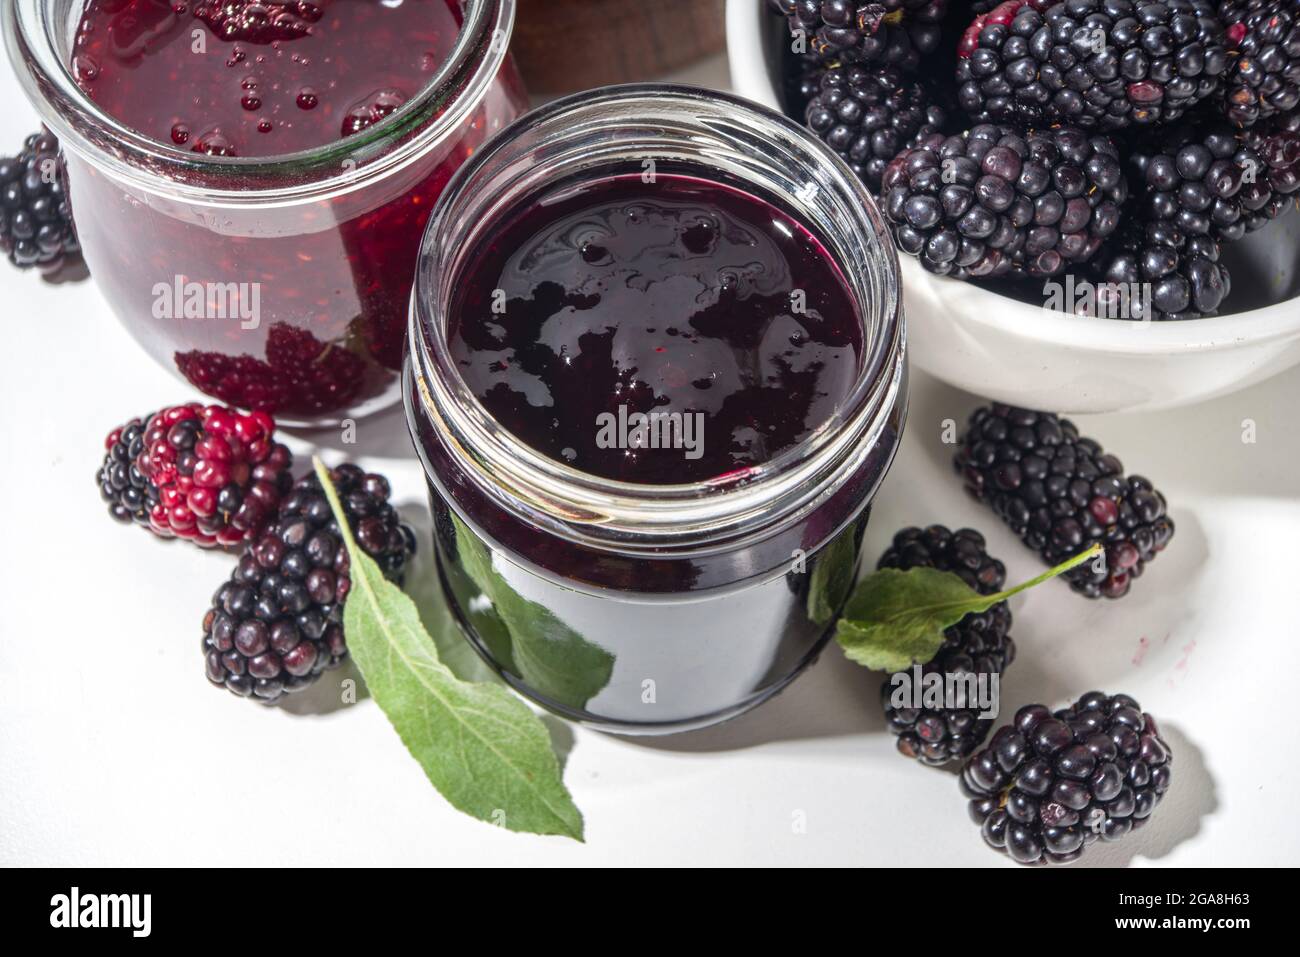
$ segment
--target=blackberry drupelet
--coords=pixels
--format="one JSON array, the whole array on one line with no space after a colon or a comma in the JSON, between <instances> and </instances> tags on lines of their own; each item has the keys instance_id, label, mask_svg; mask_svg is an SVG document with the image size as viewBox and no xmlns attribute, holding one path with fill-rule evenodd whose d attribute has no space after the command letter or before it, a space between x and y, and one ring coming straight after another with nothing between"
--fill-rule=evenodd
<instances>
[{"instance_id":1,"label":"blackberry drupelet","mask_svg":"<svg viewBox=\"0 0 1300 957\"><path fill-rule=\"evenodd\" d=\"M818 90L808 103L805 114L808 126L838 154L842 157L873 193L878 193L885 168L898 153L921 137L942 130L946 114L933 100L927 88L915 78L907 78L894 67L867 67L849 64L827 68L820 76Z\"/></svg>"},{"instance_id":2,"label":"blackberry drupelet","mask_svg":"<svg viewBox=\"0 0 1300 957\"><path fill-rule=\"evenodd\" d=\"M51 133L43 132L27 136L22 152L15 158L0 158L0 249L14 265L24 269L34 266L46 273L54 272L72 257L79 257L80 250L67 197L58 141Z\"/></svg>"},{"instance_id":3,"label":"blackberry drupelet","mask_svg":"<svg viewBox=\"0 0 1300 957\"><path fill-rule=\"evenodd\" d=\"M117 520L125 524L135 523L149 528L152 509L159 504L159 489L141 473L136 464L144 450L147 424L153 417L151 413L141 418L133 419L109 434L105 442L106 456L97 476L102 497L109 507L110 514Z\"/></svg>"},{"instance_id":4,"label":"blackberry drupelet","mask_svg":"<svg viewBox=\"0 0 1300 957\"><path fill-rule=\"evenodd\" d=\"M933 767L965 757L983 742L993 722L980 717L980 707L940 708L892 707L893 679L882 683L881 697L888 729L897 737L898 751ZM908 528L899 532L877 566L883 568L907 569L924 567L953 572L981 594L994 594L1005 585L1005 566L987 554L983 537L969 528L953 532L938 524L925 529ZM924 675L1001 675L1014 659L1015 645L1009 633L1013 617L1005 601L983 613L968 615L945 631L945 641L933 659L922 667Z\"/></svg>"},{"instance_id":5,"label":"blackberry drupelet","mask_svg":"<svg viewBox=\"0 0 1300 957\"><path fill-rule=\"evenodd\" d=\"M894 66L907 71L915 71L923 55L934 52L939 45L942 32L942 22L947 12L948 0L873 0L869 3L850 0L769 0L769 4L786 15L791 31L807 35L809 51L824 59Z\"/></svg>"},{"instance_id":6,"label":"blackberry drupelet","mask_svg":"<svg viewBox=\"0 0 1300 957\"><path fill-rule=\"evenodd\" d=\"M255 537L275 516L279 503L291 484L292 455L285 445L274 441L275 421L264 412L244 413L225 407L192 403L164 409L149 418L143 438L143 448L133 464L141 477L156 490L157 498L150 510L150 527L158 536L188 539L204 547L233 546Z\"/></svg>"},{"instance_id":7,"label":"blackberry drupelet","mask_svg":"<svg viewBox=\"0 0 1300 957\"><path fill-rule=\"evenodd\" d=\"M1212 0L1064 0L1047 6L1027 0L1009 0L973 22L960 42L957 75L960 103L976 121L1020 119L1032 123L1059 120L1089 129L1110 129L1175 120L1194 104L1220 93L1229 64L1225 33Z\"/></svg>"},{"instance_id":8,"label":"blackberry drupelet","mask_svg":"<svg viewBox=\"0 0 1300 957\"><path fill-rule=\"evenodd\" d=\"M1229 119L1238 126L1248 127L1263 119L1282 113L1292 113L1300 104L1300 13L1293 0L1223 0L1219 10L1230 48L1236 55L1228 72L1225 111Z\"/></svg>"},{"instance_id":9,"label":"blackberry drupelet","mask_svg":"<svg viewBox=\"0 0 1300 957\"><path fill-rule=\"evenodd\" d=\"M1173 536L1175 526L1166 513L1166 499L1143 476L1125 476L1122 463L1093 440L1081 437L1074 424L1055 415L996 404L975 410L954 463L972 497L986 504L1050 566L1056 566L1099 542L1105 546L1105 562L1087 561L1064 575L1074 590L1090 598L1121 598Z\"/></svg>"},{"instance_id":10,"label":"blackberry drupelet","mask_svg":"<svg viewBox=\"0 0 1300 957\"><path fill-rule=\"evenodd\" d=\"M1106 137L1064 127L1022 134L1014 127L985 123L960 136L929 135L891 162L882 178L882 204L901 249L919 257L923 266L934 273L961 278L1027 274L1035 277L1059 274L1071 263L1089 260L1118 226L1128 189L1115 144Z\"/></svg>"},{"instance_id":11,"label":"blackberry drupelet","mask_svg":"<svg viewBox=\"0 0 1300 957\"><path fill-rule=\"evenodd\" d=\"M1026 865L1063 864L1077 860L1087 847L1099 839L1111 843L1144 826L1172 784L1172 753L1153 720L1132 697L1093 691L1054 714L1043 704L1028 705L1018 711L1012 724L999 729L987 747L971 757L962 769L960 788L969 801L969 812L989 845Z\"/></svg>"},{"instance_id":12,"label":"blackberry drupelet","mask_svg":"<svg viewBox=\"0 0 1300 957\"><path fill-rule=\"evenodd\" d=\"M324 671L337 667L347 653L342 611L351 587L350 559L339 528L318 478L312 473L297 481L284 501L274 524L246 548L231 579L218 590L202 624L207 679L239 696L270 704L315 682ZM401 585L407 561L415 550L415 539L389 503L389 483L380 475L368 474L354 465L342 465L330 473L359 546L376 561L387 579Z\"/></svg>"}]
</instances>

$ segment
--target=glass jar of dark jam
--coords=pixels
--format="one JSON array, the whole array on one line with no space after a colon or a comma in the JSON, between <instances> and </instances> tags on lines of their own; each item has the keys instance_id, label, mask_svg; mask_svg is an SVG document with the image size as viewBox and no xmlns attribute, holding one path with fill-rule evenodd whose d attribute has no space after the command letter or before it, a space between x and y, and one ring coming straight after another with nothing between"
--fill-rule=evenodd
<instances>
[{"instance_id":1,"label":"glass jar of dark jam","mask_svg":"<svg viewBox=\"0 0 1300 957\"><path fill-rule=\"evenodd\" d=\"M434 212L421 251L413 299L406 397L409 424L429 481L441 586L468 639L515 689L565 717L621 733L662 733L701 727L736 715L777 693L814 659L828 638L853 582L870 502L897 450L906 410L904 327L895 254L880 215L859 180L812 136L784 118L728 96L684 87L628 86L580 94L528 115L492 141L460 170Z\"/></svg>"},{"instance_id":2,"label":"glass jar of dark jam","mask_svg":"<svg viewBox=\"0 0 1300 957\"><path fill-rule=\"evenodd\" d=\"M69 194L81 245L92 275L126 328L148 352L194 388L222 402L273 413L283 424L320 425L364 415L397 402L416 253L433 205L457 168L527 106L508 48L515 0L74 0L3 0L5 40L22 85L65 150Z\"/></svg>"}]
</instances>

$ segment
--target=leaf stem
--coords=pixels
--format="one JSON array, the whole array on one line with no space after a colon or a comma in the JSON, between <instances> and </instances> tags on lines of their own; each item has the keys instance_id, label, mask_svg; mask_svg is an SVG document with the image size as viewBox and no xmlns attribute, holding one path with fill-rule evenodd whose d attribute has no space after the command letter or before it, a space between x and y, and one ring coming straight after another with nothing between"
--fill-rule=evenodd
<instances>
[{"instance_id":1,"label":"leaf stem","mask_svg":"<svg viewBox=\"0 0 1300 957\"><path fill-rule=\"evenodd\" d=\"M354 537L349 523L346 518L347 513L342 506L328 468L318 456L313 456L312 461L315 472L339 525L341 534L350 554L355 554L359 549Z\"/></svg>"},{"instance_id":2,"label":"leaf stem","mask_svg":"<svg viewBox=\"0 0 1300 957\"><path fill-rule=\"evenodd\" d=\"M1086 562L1103 552L1103 547L1102 543L1095 543L1092 547L1028 581L1016 586L985 598L986 604L979 610L985 610L1022 592L1030 589L1048 580L1059 576Z\"/></svg>"}]
</instances>

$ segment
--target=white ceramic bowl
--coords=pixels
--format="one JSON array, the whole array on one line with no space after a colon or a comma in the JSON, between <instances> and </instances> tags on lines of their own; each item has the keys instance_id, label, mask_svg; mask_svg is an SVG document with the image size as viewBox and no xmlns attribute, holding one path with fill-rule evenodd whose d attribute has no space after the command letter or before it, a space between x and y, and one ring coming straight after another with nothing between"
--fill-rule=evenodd
<instances>
[{"instance_id":1,"label":"white ceramic bowl","mask_svg":"<svg viewBox=\"0 0 1300 957\"><path fill-rule=\"evenodd\" d=\"M1237 391L1300 363L1300 298L1221 317L1174 322L1140 322L1080 317L1059 313L926 272L911 256L900 255L912 358L918 367L957 387L988 398L1032 408L1079 414L1160 409L1189 404ZM780 111L778 83L781 46L780 21L768 13L764 0L727 0L727 33L732 84L735 92ZM1296 263L1291 251L1300 214L1294 213L1258 235L1276 244L1285 228L1289 248L1271 266L1288 287ZM1241 292L1241 275L1234 270L1234 298ZM1268 256L1263 244L1251 247L1251 255Z\"/></svg>"}]
</instances>

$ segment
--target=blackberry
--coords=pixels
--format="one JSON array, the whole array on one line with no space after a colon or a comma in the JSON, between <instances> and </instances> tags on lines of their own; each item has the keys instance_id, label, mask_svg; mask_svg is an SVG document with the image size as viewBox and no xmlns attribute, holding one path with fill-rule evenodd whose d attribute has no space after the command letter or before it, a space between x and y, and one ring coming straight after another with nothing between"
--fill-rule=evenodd
<instances>
[{"instance_id":1,"label":"blackberry","mask_svg":"<svg viewBox=\"0 0 1300 957\"><path fill-rule=\"evenodd\" d=\"M850 0L769 0L769 4L786 16L791 31L807 35L809 51L824 59L894 66L907 71L917 70L922 55L934 52L939 45L949 0L874 0L870 2L854 2Z\"/></svg>"},{"instance_id":2,"label":"blackberry","mask_svg":"<svg viewBox=\"0 0 1300 957\"><path fill-rule=\"evenodd\" d=\"M874 194L879 192L882 175L889 162L904 148L913 144L919 137L941 130L945 121L945 112L932 99L926 87L914 79L906 79L900 71L892 67L874 68L849 64L827 68L820 76L817 92L808 103L805 114L808 126L838 154L843 158Z\"/></svg>"},{"instance_id":3,"label":"blackberry","mask_svg":"<svg viewBox=\"0 0 1300 957\"><path fill-rule=\"evenodd\" d=\"M1267 172L1266 185L1270 193L1267 206L1261 212L1268 218L1274 218L1293 203L1291 197L1300 190L1300 112L1277 116L1259 124L1240 135L1244 145L1263 161ZM1248 222L1248 231L1254 224Z\"/></svg>"},{"instance_id":4,"label":"blackberry","mask_svg":"<svg viewBox=\"0 0 1300 957\"><path fill-rule=\"evenodd\" d=\"M109 507L110 514L117 520L126 524L135 523L149 528L151 511L159 504L158 488L141 473L136 464L144 450L147 424L153 417L151 413L141 418L134 419L110 433L106 440L106 456L97 476L102 497Z\"/></svg>"},{"instance_id":5,"label":"blackberry","mask_svg":"<svg viewBox=\"0 0 1300 957\"><path fill-rule=\"evenodd\" d=\"M1231 290L1231 279L1227 269L1220 261L1221 243L1204 236L1187 239L1176 228L1166 225L1137 223L1125 231L1097 261L1099 313L1111 318L1160 321L1190 319L1216 315Z\"/></svg>"},{"instance_id":6,"label":"blackberry","mask_svg":"<svg viewBox=\"0 0 1300 957\"><path fill-rule=\"evenodd\" d=\"M163 538L180 537L206 547L237 545L255 536L274 518L281 499L291 484L292 457L287 447L274 441L275 421L265 413L244 414L229 408L193 403L171 407L110 434L108 485L116 492L121 487L121 505L130 509L133 519L138 517L136 491L149 505L148 524L153 532ZM140 449L127 468L127 484L122 486L116 450L129 433ZM139 422L145 421L143 434L137 434ZM101 487L104 491L105 472L101 470Z\"/></svg>"},{"instance_id":7,"label":"blackberry","mask_svg":"<svg viewBox=\"0 0 1300 957\"><path fill-rule=\"evenodd\" d=\"M997 730L988 747L973 755L964 766L959 783L974 822L980 826L986 843L1020 863L1030 865L1071 863L1099 839L1111 843L1144 826L1172 784L1172 753L1154 721L1132 697L1092 691L1056 714L1040 703L1019 709L1012 724Z\"/></svg>"},{"instance_id":8,"label":"blackberry","mask_svg":"<svg viewBox=\"0 0 1300 957\"><path fill-rule=\"evenodd\" d=\"M277 321L268 327L265 361L249 354L235 356L220 352L194 351L174 354L177 369L196 388L222 402L284 416L314 417L349 406L375 381L367 362L344 337L336 342L323 341L308 330Z\"/></svg>"},{"instance_id":9,"label":"blackberry","mask_svg":"<svg viewBox=\"0 0 1300 957\"><path fill-rule=\"evenodd\" d=\"M961 278L1022 274L1045 276L1061 273L1069 263L1089 260L1118 225L1128 188L1115 144L1103 135L1088 135L1069 126L1024 134L1006 125L983 124L960 136L929 135L894 159L882 178L882 204L901 249L920 258L923 266L934 273Z\"/></svg>"},{"instance_id":10,"label":"blackberry","mask_svg":"<svg viewBox=\"0 0 1300 957\"><path fill-rule=\"evenodd\" d=\"M980 717L980 707L894 708L891 702L894 685L892 677L882 684L881 695L887 726L896 737L899 752L934 767L969 755L986 737L993 721ZM937 524L926 529L908 528L899 532L877 566L905 570L922 566L955 573L980 594L994 594L1005 585L1005 566L987 554L983 537L971 528L954 532ZM1014 659L1015 645L1009 633L1012 617L1006 602L1000 602L984 613L968 615L945 631L945 641L933 659L922 667L922 675L955 676L1000 675Z\"/></svg>"},{"instance_id":11,"label":"blackberry","mask_svg":"<svg viewBox=\"0 0 1300 957\"><path fill-rule=\"evenodd\" d=\"M1135 178L1133 193L1139 221L1147 225L1162 224L1171 242L1205 236L1217 242L1231 242L1266 224L1286 207L1272 183L1271 168L1264 155L1226 122L1183 124L1136 143L1129 154ZM1277 184L1294 192L1297 181L1282 174ZM1261 137L1250 137L1262 149L1267 141Z\"/></svg>"},{"instance_id":12,"label":"blackberry","mask_svg":"<svg viewBox=\"0 0 1300 957\"><path fill-rule=\"evenodd\" d=\"M1110 129L1175 120L1194 104L1220 93L1229 64L1224 28L1211 0L1064 0L1048 5L1027 0L1009 0L973 22L960 42L957 75L960 104L978 121L1020 119L1027 122L1062 121L1090 129Z\"/></svg>"},{"instance_id":13,"label":"blackberry","mask_svg":"<svg viewBox=\"0 0 1300 957\"><path fill-rule=\"evenodd\" d=\"M239 696L272 703L315 682L323 672L338 666L347 653L342 612L351 587L349 554L318 477L311 473L298 481L283 502L276 520L258 539L247 546L231 579L217 591L202 624L207 679ZM414 537L390 504L388 480L347 463L330 472L359 546L378 563L386 578L401 585L407 561L415 549Z\"/></svg>"},{"instance_id":14,"label":"blackberry","mask_svg":"<svg viewBox=\"0 0 1300 957\"><path fill-rule=\"evenodd\" d=\"M1100 541L1105 547L1105 562L1088 561L1065 574L1074 590L1091 598L1121 598L1173 536L1174 524L1167 515L1165 499L1145 477L1125 475L1121 462L1092 439L1081 437L1073 423L1056 415L997 404L975 410L954 463L972 497L986 504L1050 566L1056 566Z\"/></svg>"},{"instance_id":15,"label":"blackberry","mask_svg":"<svg viewBox=\"0 0 1300 957\"><path fill-rule=\"evenodd\" d=\"M1228 72L1225 111L1228 118L1238 126L1247 127L1276 114L1293 112L1300 104L1300 13L1293 0L1223 0L1219 10L1230 48L1236 55Z\"/></svg>"},{"instance_id":16,"label":"blackberry","mask_svg":"<svg viewBox=\"0 0 1300 957\"><path fill-rule=\"evenodd\" d=\"M81 254L67 197L58 141L52 134L42 132L27 136L22 152L15 158L0 158L0 249L14 266L25 269L35 266L42 272L53 273L69 260Z\"/></svg>"}]
</instances>

